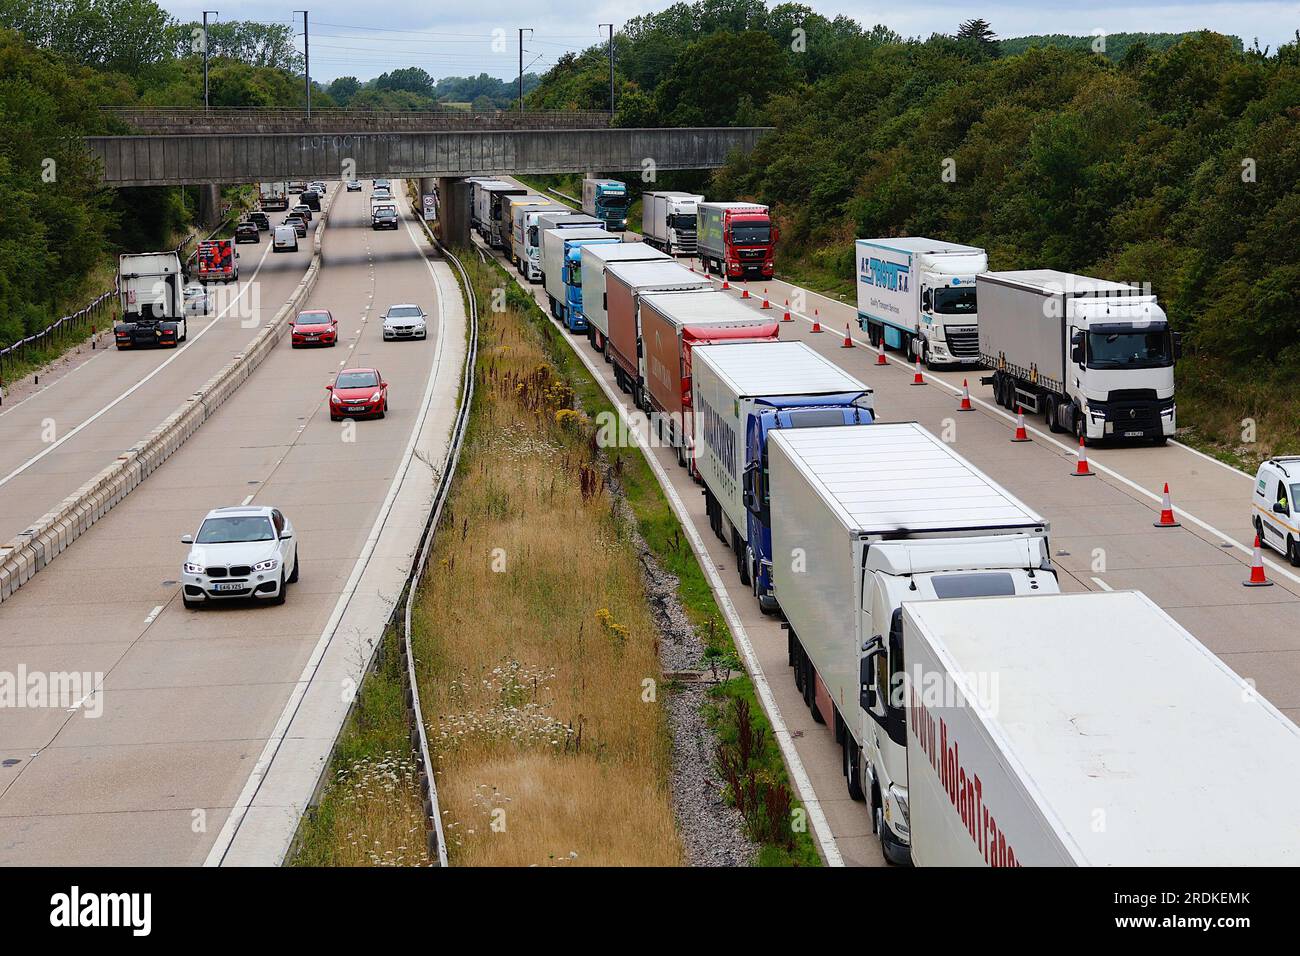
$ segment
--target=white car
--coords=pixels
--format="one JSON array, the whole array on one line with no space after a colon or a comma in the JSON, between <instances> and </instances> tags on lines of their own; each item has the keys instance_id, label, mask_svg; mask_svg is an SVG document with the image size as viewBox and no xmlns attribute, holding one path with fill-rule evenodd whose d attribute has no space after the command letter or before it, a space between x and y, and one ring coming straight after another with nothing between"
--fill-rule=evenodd
<instances>
[{"instance_id":1,"label":"white car","mask_svg":"<svg viewBox=\"0 0 1300 956\"><path fill-rule=\"evenodd\" d=\"M280 224L275 227L273 242L273 252L291 251L298 252L298 232L292 224Z\"/></svg>"},{"instance_id":2,"label":"white car","mask_svg":"<svg viewBox=\"0 0 1300 956\"><path fill-rule=\"evenodd\" d=\"M212 310L212 296L203 284L197 282L193 282L186 285L183 290L185 315L206 315Z\"/></svg>"},{"instance_id":3,"label":"white car","mask_svg":"<svg viewBox=\"0 0 1300 956\"><path fill-rule=\"evenodd\" d=\"M253 598L280 605L284 602L286 585L297 581L299 576L298 553L292 525L278 509L264 506L221 507L209 512L195 535L184 534L180 541L191 546L182 568L181 586L183 604L193 610L207 601L236 598Z\"/></svg>"},{"instance_id":4,"label":"white car","mask_svg":"<svg viewBox=\"0 0 1300 956\"><path fill-rule=\"evenodd\" d=\"M348 180L346 184L346 189L348 192L357 191L362 191L362 183L358 180Z\"/></svg>"},{"instance_id":5,"label":"white car","mask_svg":"<svg viewBox=\"0 0 1300 956\"><path fill-rule=\"evenodd\" d=\"M309 188L314 189L321 197L325 196L327 191L325 181L314 181L309 184Z\"/></svg>"},{"instance_id":6,"label":"white car","mask_svg":"<svg viewBox=\"0 0 1300 956\"><path fill-rule=\"evenodd\" d=\"M1300 566L1300 456L1273 458L1262 463L1257 473L1252 499L1252 523L1262 545L1273 548L1286 556L1292 566Z\"/></svg>"},{"instance_id":7,"label":"white car","mask_svg":"<svg viewBox=\"0 0 1300 956\"><path fill-rule=\"evenodd\" d=\"M390 306L383 316L383 337L385 341L400 339L427 339L427 317L420 306L408 303Z\"/></svg>"}]
</instances>

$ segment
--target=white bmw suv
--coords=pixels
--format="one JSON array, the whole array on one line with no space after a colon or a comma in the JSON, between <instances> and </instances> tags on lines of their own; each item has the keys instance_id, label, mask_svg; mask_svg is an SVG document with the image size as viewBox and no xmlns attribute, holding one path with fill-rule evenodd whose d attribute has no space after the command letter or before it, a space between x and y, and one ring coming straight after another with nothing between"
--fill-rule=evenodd
<instances>
[{"instance_id":1,"label":"white bmw suv","mask_svg":"<svg viewBox=\"0 0 1300 956\"><path fill-rule=\"evenodd\" d=\"M206 601L231 598L256 598L280 605L284 602L286 585L297 581L299 576L298 553L292 525L278 509L270 507L247 506L217 508L207 514L196 534L182 536L181 541L191 546L182 568L182 599L187 608L195 609Z\"/></svg>"}]
</instances>

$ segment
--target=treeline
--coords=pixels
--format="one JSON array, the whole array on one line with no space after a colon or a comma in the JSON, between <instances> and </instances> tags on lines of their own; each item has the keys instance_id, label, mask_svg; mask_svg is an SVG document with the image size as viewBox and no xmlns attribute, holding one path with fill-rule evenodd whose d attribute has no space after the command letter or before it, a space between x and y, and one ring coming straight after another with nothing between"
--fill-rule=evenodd
<instances>
[{"instance_id":1,"label":"treeline","mask_svg":"<svg viewBox=\"0 0 1300 956\"><path fill-rule=\"evenodd\" d=\"M487 111L513 108L517 106L518 82L504 81L481 72L478 76L451 76L436 80L421 67L392 70L364 83L354 76L338 77L326 88L338 105L354 109L381 110L429 110L445 108L457 108L475 111ZM540 83L540 77L534 73L525 73L523 79L524 92L528 93Z\"/></svg>"},{"instance_id":2,"label":"treeline","mask_svg":"<svg viewBox=\"0 0 1300 956\"><path fill-rule=\"evenodd\" d=\"M714 177L713 194L769 202L782 223L785 270L852 281L854 236L927 235L985 246L995 269L1047 267L1151 284L1188 340L1191 357L1184 373L1242 415L1263 414L1267 386L1290 396L1300 357L1300 37L1277 50L1244 49L1239 39L1206 32L1174 37L1109 37L1105 56L1092 51L1093 38L1025 38L1023 52L1009 53L983 21L963 23L950 35L905 41L884 27L865 28L788 3L768 9L754 0L708 0L635 20L616 40L620 124L762 124L776 127L750 157L736 159ZM606 107L605 50L595 47L556 65L530 98L538 106Z\"/></svg>"}]
</instances>

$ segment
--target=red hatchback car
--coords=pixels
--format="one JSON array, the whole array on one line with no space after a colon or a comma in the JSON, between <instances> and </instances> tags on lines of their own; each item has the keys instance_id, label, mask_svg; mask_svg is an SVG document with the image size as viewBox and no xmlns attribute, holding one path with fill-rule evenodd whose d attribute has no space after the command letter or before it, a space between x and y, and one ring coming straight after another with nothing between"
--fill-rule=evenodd
<instances>
[{"instance_id":1,"label":"red hatchback car","mask_svg":"<svg viewBox=\"0 0 1300 956\"><path fill-rule=\"evenodd\" d=\"M383 419L388 409L387 391L388 385L375 368L351 368L338 371L334 384L325 387L332 393L329 400L331 421L370 415Z\"/></svg>"},{"instance_id":2,"label":"red hatchback car","mask_svg":"<svg viewBox=\"0 0 1300 956\"><path fill-rule=\"evenodd\" d=\"M300 312L291 324L292 347L311 345L336 346L338 337L338 323L326 309Z\"/></svg>"}]
</instances>

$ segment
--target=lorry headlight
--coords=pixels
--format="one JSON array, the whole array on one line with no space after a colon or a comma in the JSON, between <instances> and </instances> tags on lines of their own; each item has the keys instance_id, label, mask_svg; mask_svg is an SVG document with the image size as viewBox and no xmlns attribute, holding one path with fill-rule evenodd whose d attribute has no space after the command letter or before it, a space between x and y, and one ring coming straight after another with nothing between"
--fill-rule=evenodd
<instances>
[{"instance_id":1,"label":"lorry headlight","mask_svg":"<svg viewBox=\"0 0 1300 956\"><path fill-rule=\"evenodd\" d=\"M1160 411L1163 416L1172 418L1175 414L1176 410L1176 404L1172 404L1166 408Z\"/></svg>"},{"instance_id":2,"label":"lorry headlight","mask_svg":"<svg viewBox=\"0 0 1300 956\"><path fill-rule=\"evenodd\" d=\"M891 805L898 807L898 812L890 821L891 827L899 837L905 837L910 835L910 815L907 790L895 784L891 784L888 789L888 798L886 804L886 811L888 815Z\"/></svg>"}]
</instances>

